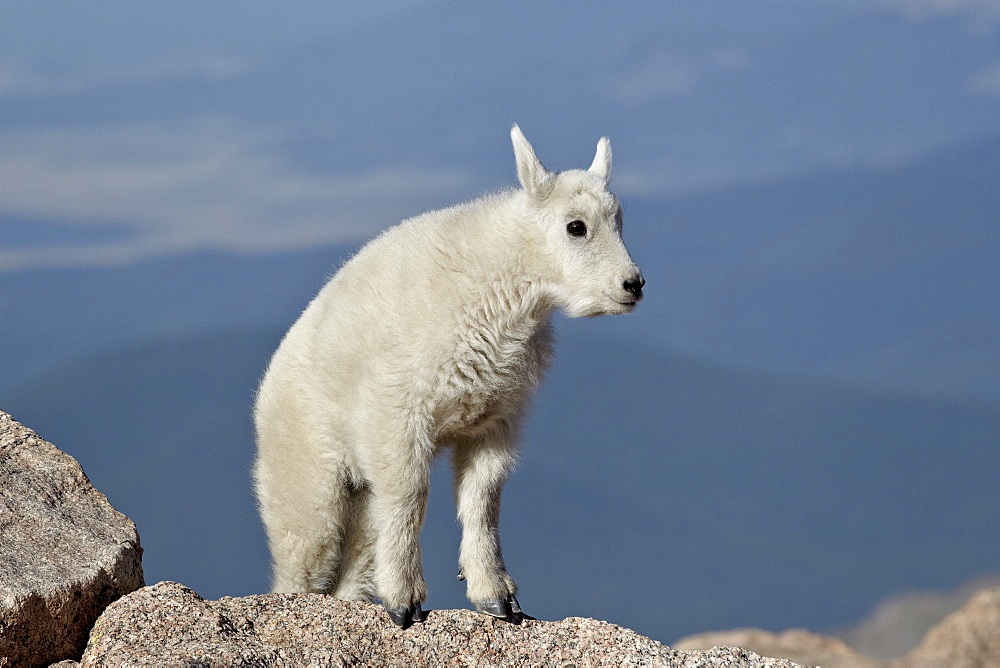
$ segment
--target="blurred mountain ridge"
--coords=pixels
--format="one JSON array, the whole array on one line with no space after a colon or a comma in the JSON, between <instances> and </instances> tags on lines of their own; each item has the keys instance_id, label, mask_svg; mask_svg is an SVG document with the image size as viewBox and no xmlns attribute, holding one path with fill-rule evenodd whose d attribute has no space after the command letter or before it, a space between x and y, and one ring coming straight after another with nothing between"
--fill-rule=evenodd
<instances>
[{"instance_id":1,"label":"blurred mountain ridge","mask_svg":"<svg viewBox=\"0 0 1000 668\"><path fill-rule=\"evenodd\" d=\"M889 169L829 171L694 196L625 199L625 238L648 280L647 299L633 318L601 320L593 326L608 338L633 337L662 350L685 351L726 365L821 378L991 405L1000 404L1000 290L995 269L1000 260L1000 165L1000 136L938 150ZM233 328L286 327L358 244L340 244L306 251L240 255L211 249L120 266L28 270L5 273L0 284L0 346L9 353L0 391L39 377L81 357L133 342ZM51 221L43 243L54 246L67 228L65 243L88 243L81 229ZM25 243L25 221L4 216L15 243ZM94 229L99 237L115 230L106 226Z\"/></svg>"}]
</instances>

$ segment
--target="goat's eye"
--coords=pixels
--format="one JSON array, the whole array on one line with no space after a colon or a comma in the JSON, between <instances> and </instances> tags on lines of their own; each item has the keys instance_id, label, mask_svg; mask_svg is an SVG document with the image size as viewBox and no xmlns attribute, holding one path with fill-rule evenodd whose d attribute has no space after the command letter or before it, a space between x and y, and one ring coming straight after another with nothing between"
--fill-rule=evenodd
<instances>
[{"instance_id":1,"label":"goat's eye","mask_svg":"<svg viewBox=\"0 0 1000 668\"><path fill-rule=\"evenodd\" d=\"M567 231L570 235L578 237L586 235L587 231L586 225L583 221L575 220L567 224Z\"/></svg>"}]
</instances>

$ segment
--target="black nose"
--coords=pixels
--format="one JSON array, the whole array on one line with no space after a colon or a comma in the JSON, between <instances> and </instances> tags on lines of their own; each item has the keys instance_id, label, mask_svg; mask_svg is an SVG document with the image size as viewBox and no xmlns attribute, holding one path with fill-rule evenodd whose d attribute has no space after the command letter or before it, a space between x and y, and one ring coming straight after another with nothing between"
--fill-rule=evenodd
<instances>
[{"instance_id":1,"label":"black nose","mask_svg":"<svg viewBox=\"0 0 1000 668\"><path fill-rule=\"evenodd\" d=\"M636 279L631 279L624 281L623 287L626 291L632 294L637 300L642 298L642 289L645 284L644 280L641 276Z\"/></svg>"}]
</instances>

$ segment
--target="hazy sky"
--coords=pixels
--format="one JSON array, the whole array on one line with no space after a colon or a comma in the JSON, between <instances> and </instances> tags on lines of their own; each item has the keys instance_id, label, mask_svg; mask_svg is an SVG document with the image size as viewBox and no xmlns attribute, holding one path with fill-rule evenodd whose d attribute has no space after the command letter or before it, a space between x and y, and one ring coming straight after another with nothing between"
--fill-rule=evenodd
<instances>
[{"instance_id":1,"label":"hazy sky","mask_svg":"<svg viewBox=\"0 0 1000 668\"><path fill-rule=\"evenodd\" d=\"M0 4L0 165L0 269L111 263L205 247L264 252L334 241L360 241L398 219L515 181L507 130L517 121L552 169L587 166L599 135L610 135L615 152L614 186L624 195L660 198L773 179L826 167L898 165L929 149L1000 133L1000 4L992 0L888 0L884 1L599 3L595 2L437 3L414 1L388 3L261 2L24 2Z\"/></svg>"}]
</instances>

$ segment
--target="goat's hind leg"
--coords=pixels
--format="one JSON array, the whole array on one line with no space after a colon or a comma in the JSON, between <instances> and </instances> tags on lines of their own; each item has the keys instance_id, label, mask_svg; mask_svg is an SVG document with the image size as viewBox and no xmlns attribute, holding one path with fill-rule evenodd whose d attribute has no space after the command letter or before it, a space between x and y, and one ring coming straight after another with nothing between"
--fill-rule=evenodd
<instances>
[{"instance_id":1,"label":"goat's hind leg","mask_svg":"<svg viewBox=\"0 0 1000 668\"><path fill-rule=\"evenodd\" d=\"M372 602L376 599L373 578L375 541L377 534L373 525L371 504L372 496L370 487L365 485L351 489L344 533L339 576L333 595L340 600L359 600Z\"/></svg>"},{"instance_id":2,"label":"goat's hind leg","mask_svg":"<svg viewBox=\"0 0 1000 668\"><path fill-rule=\"evenodd\" d=\"M298 480L295 485L277 475L269 475L266 465L258 465L257 478L261 512L268 535L273 567L272 591L287 593L328 593L336 588L341 558L343 535L349 507L347 489L339 476L310 481L310 486Z\"/></svg>"}]
</instances>

